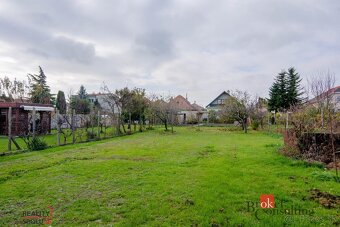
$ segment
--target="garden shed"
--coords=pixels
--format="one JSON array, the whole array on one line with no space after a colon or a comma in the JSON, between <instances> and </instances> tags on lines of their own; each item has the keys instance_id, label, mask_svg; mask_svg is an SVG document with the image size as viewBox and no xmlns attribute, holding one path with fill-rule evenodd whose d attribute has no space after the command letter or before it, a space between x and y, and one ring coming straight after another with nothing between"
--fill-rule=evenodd
<instances>
[{"instance_id":1,"label":"garden shed","mask_svg":"<svg viewBox=\"0 0 340 227\"><path fill-rule=\"evenodd\" d=\"M47 104L27 103L5 102L0 102L0 135L9 135L9 126L11 123L11 127L10 134L13 136L19 136L26 135L30 132L34 132L37 134L46 134L51 132L51 113L54 109L53 105ZM11 120L10 122L9 116L11 116Z\"/></svg>"}]
</instances>

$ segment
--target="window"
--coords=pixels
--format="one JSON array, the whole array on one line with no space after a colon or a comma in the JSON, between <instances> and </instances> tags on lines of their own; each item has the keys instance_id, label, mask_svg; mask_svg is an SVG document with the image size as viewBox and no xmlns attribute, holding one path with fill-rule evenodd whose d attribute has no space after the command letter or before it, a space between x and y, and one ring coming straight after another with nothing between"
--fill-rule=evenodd
<instances>
[{"instance_id":1,"label":"window","mask_svg":"<svg viewBox=\"0 0 340 227\"><path fill-rule=\"evenodd\" d=\"M220 104L224 104L224 99L218 99L217 102L217 104L222 105Z\"/></svg>"}]
</instances>

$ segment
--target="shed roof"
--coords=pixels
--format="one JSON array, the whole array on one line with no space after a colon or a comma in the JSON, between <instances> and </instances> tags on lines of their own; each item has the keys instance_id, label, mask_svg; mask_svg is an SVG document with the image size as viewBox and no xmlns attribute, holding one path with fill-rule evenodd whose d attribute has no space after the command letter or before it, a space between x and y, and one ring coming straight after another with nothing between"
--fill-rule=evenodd
<instances>
[{"instance_id":1,"label":"shed roof","mask_svg":"<svg viewBox=\"0 0 340 227\"><path fill-rule=\"evenodd\" d=\"M0 102L0 108L10 108L8 107L17 108L24 108L23 106L29 107L33 106L38 108L39 107L46 107L53 108L53 105L49 104L32 103L13 102Z\"/></svg>"}]
</instances>

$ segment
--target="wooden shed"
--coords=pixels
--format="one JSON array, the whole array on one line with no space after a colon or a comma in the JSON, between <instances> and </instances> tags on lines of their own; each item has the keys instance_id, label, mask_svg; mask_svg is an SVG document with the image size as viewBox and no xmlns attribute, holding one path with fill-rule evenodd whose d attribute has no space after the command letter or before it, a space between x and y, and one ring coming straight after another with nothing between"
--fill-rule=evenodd
<instances>
[{"instance_id":1,"label":"wooden shed","mask_svg":"<svg viewBox=\"0 0 340 227\"><path fill-rule=\"evenodd\" d=\"M0 135L8 135L9 116L11 111L11 136L18 136L27 135L28 133L33 131L33 124L35 127L35 134L46 134L51 132L51 113L54 109L53 105L45 104L27 103L5 102L0 102ZM32 114L35 113L35 115ZM32 122L35 121L35 123Z\"/></svg>"}]
</instances>

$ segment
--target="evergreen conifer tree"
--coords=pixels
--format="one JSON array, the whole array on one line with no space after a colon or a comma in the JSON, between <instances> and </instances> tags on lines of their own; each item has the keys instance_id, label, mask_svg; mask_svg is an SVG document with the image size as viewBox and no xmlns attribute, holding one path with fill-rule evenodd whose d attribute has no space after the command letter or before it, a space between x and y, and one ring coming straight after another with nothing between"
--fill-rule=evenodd
<instances>
[{"instance_id":1,"label":"evergreen conifer tree","mask_svg":"<svg viewBox=\"0 0 340 227\"><path fill-rule=\"evenodd\" d=\"M292 67L288 69L287 74L287 97L289 105L289 106L293 106L300 103L302 100L301 95L302 97L303 92L301 92L300 83L302 79L301 79L299 74L296 71L294 67Z\"/></svg>"},{"instance_id":2,"label":"evergreen conifer tree","mask_svg":"<svg viewBox=\"0 0 340 227\"><path fill-rule=\"evenodd\" d=\"M39 74L28 74L30 81L30 86L31 90L30 94L30 98L33 103L37 103L48 104L53 103L53 99L50 90L49 86L47 85L46 76L44 73L43 69L39 66Z\"/></svg>"},{"instance_id":3,"label":"evergreen conifer tree","mask_svg":"<svg viewBox=\"0 0 340 227\"><path fill-rule=\"evenodd\" d=\"M59 110L60 114L65 114L66 112L66 102L65 95L63 91L58 91L56 103L56 108Z\"/></svg>"}]
</instances>

